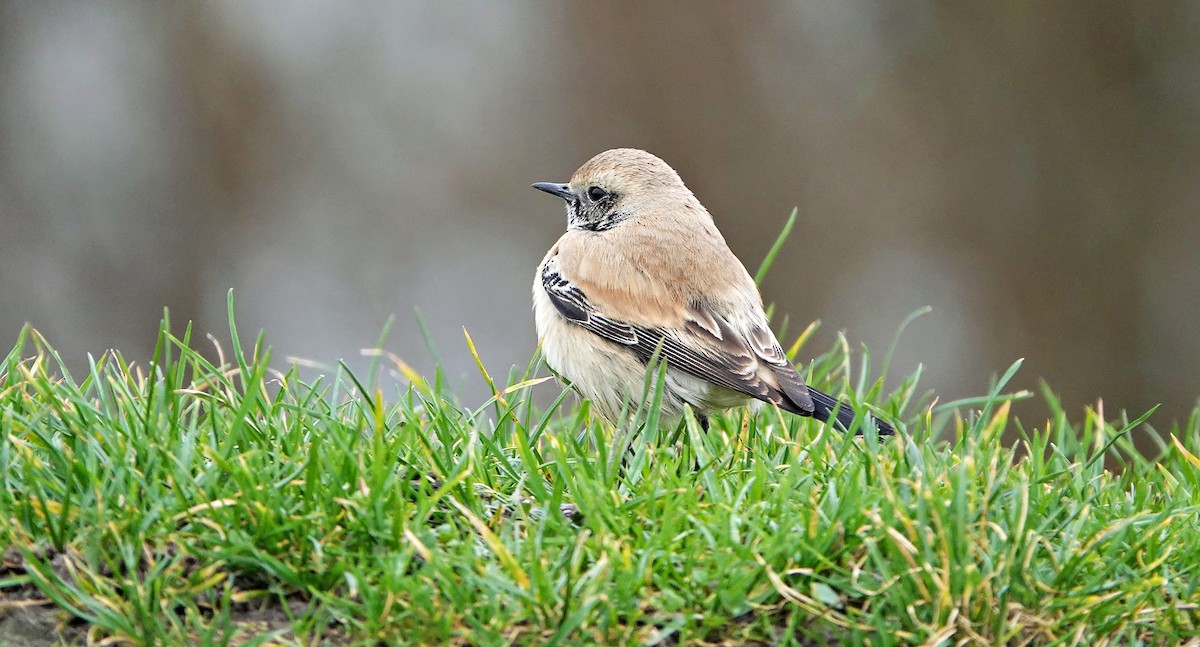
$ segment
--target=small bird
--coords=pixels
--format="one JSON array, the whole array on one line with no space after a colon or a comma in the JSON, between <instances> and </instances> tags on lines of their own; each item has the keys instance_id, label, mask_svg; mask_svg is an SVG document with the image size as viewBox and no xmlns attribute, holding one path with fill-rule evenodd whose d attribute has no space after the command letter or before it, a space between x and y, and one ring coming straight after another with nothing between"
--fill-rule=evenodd
<instances>
[{"instance_id":1,"label":"small bird","mask_svg":"<svg viewBox=\"0 0 1200 647\"><path fill-rule=\"evenodd\" d=\"M662 421L679 422L688 404L705 430L710 414L758 400L772 403L786 411L827 421L833 417L841 428L849 430L855 411L828 395L806 385L770 330L757 286L716 227L712 217L669 165L646 151L624 148L601 152L578 169L567 184L541 182L531 185L566 201L567 231L546 254L533 279L533 306L537 332L547 364L569 382L607 420L617 425L623 412L638 407L647 366L656 353L667 365L662 400ZM878 421L880 434L893 433L891 425Z\"/></svg>"}]
</instances>

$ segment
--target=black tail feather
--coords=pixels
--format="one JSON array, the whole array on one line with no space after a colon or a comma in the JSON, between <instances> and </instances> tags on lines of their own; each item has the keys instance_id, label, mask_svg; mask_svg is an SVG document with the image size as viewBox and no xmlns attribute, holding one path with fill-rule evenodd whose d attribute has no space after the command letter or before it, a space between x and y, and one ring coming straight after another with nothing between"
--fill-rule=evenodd
<instances>
[{"instance_id":1,"label":"black tail feather","mask_svg":"<svg viewBox=\"0 0 1200 647\"><path fill-rule=\"evenodd\" d=\"M809 387L809 393L814 405L813 417L824 422L828 422L836 406L836 413L835 424L844 431L850 429L855 417L855 411L845 403L841 403L827 394L813 388ZM875 420L879 435L894 435L894 428L887 423L877 418Z\"/></svg>"}]
</instances>

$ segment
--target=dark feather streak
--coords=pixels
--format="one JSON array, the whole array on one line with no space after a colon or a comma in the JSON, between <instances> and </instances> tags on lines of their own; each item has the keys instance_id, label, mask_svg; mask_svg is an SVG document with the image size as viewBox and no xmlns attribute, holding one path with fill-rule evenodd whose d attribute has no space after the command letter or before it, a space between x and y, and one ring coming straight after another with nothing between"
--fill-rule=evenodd
<instances>
[{"instance_id":1,"label":"dark feather streak","mask_svg":"<svg viewBox=\"0 0 1200 647\"><path fill-rule=\"evenodd\" d=\"M755 349L721 316L699 304L692 304L692 316L686 324L692 333L708 341L710 353L683 342L676 333L657 328L638 326L612 319L597 311L579 288L568 281L558 273L556 264L551 260L543 269L542 284L555 308L568 320L604 338L629 347L642 362L648 362L661 344L661 355L671 367L725 388L765 401L771 402L788 411L803 415L812 415L813 405L804 382L766 331L755 331ZM772 370L780 384L778 389L758 375L756 356L763 360ZM764 344L763 335L772 342Z\"/></svg>"}]
</instances>

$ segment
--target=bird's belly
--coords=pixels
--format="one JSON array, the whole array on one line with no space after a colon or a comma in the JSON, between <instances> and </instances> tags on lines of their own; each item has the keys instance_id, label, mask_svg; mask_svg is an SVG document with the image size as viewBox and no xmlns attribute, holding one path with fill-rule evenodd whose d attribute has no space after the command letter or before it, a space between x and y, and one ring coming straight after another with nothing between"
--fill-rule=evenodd
<instances>
[{"instance_id":1,"label":"bird's belly","mask_svg":"<svg viewBox=\"0 0 1200 647\"><path fill-rule=\"evenodd\" d=\"M545 361L555 371L570 381L579 394L590 401L600 415L612 422L617 423L628 400L635 403L640 400L645 369L630 350L600 337L562 317L552 304L539 283L534 289L534 309L536 328Z\"/></svg>"}]
</instances>

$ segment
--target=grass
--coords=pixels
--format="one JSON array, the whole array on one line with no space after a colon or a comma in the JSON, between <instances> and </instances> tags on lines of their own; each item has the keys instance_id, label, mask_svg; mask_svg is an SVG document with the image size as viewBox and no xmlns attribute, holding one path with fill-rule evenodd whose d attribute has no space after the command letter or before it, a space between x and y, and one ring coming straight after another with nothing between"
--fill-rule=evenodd
<instances>
[{"instance_id":1,"label":"grass","mask_svg":"<svg viewBox=\"0 0 1200 647\"><path fill-rule=\"evenodd\" d=\"M139 367L108 351L75 378L43 337L27 327L0 366L0 615L43 608L56 626L44 641L107 644L828 644L1200 644L1200 410L1172 434L1159 435L1143 418L1107 417L1099 404L1073 423L1048 389L1049 420L1035 429L1010 418L1006 384L1016 364L981 398L933 406L914 375L889 392L871 375L865 352L854 381L845 341L805 367L812 382L872 403L899 423L895 439L844 435L820 423L771 410L718 417L707 435L691 419L680 429L659 428L651 409L620 430L596 423L563 392L548 410L535 405L534 391L560 393L536 362L499 380L478 364L494 396L486 402L465 404L448 392L440 374L425 378L381 352L365 376L340 367L308 384L296 368L277 373L262 338L244 346L232 321L228 349L213 363L197 350L188 327L175 336L164 318L152 363ZM1157 438L1160 455L1148 459L1133 449L1132 434ZM659 380L651 373L644 388L653 393ZM793 354L813 329L797 337Z\"/></svg>"},{"instance_id":2,"label":"grass","mask_svg":"<svg viewBox=\"0 0 1200 647\"><path fill-rule=\"evenodd\" d=\"M27 328L0 367L0 539L6 546L2 605L24 606L44 600L62 612L59 639L122 644L344 644L677 643L1174 644L1197 639L1200 620L1200 412L1161 444L1161 455L1147 460L1132 449L1131 434L1155 434L1142 420L1106 419L1097 407L1074 426L1047 390L1052 417L1038 430L1009 419L1008 373L985 397L931 408L913 376L890 393L863 379L850 392L903 422L898 438L855 437L773 410L718 418L707 435L691 421L682 429L659 429L649 412L617 431L557 402L546 412L533 404L537 364L498 383L479 365L495 396L468 407L448 393L439 375L425 380L396 359L381 356L366 377L340 368L311 384L273 369L262 337L244 351L233 325L231 353L213 364L195 349L187 329L177 338L164 319L153 362L142 368L109 351L76 380L43 337ZM844 342L806 367L814 384L849 386L849 362ZM1015 429L1020 441L1009 447L1001 434ZM1106 472L1105 457L1123 468Z\"/></svg>"}]
</instances>

